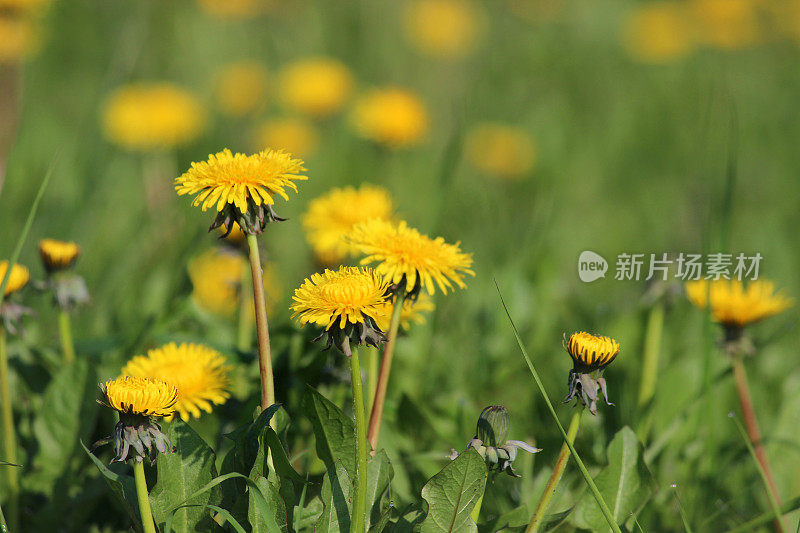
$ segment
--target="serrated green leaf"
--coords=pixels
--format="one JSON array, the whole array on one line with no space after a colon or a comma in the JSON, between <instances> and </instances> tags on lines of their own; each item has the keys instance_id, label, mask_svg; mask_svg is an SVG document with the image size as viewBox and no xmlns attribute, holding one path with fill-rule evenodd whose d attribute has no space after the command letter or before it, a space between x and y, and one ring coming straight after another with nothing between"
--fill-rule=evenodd
<instances>
[{"instance_id":1,"label":"serrated green leaf","mask_svg":"<svg viewBox=\"0 0 800 533\"><path fill-rule=\"evenodd\" d=\"M81 442L81 446L103 476L107 484L119 505L127 512L131 520L138 530L141 526L141 522L134 478L128 475L118 473L111 470L99 459Z\"/></svg>"},{"instance_id":2,"label":"serrated green leaf","mask_svg":"<svg viewBox=\"0 0 800 533\"><path fill-rule=\"evenodd\" d=\"M428 505L427 515L421 525L421 533L456 532L477 532L477 526L469 515L484 491L487 472L484 460L474 449L469 449L447 465L427 482L422 490L422 496Z\"/></svg>"},{"instance_id":3,"label":"serrated green leaf","mask_svg":"<svg viewBox=\"0 0 800 533\"><path fill-rule=\"evenodd\" d=\"M349 479L355 479L356 471L356 450L355 427L354 421L340 409L312 387L307 386L303 404L304 411L312 423L316 439L316 448L319 458L324 462L329 473L336 470L336 463L340 462L347 472Z\"/></svg>"},{"instance_id":4,"label":"serrated green leaf","mask_svg":"<svg viewBox=\"0 0 800 533\"><path fill-rule=\"evenodd\" d=\"M324 505L324 509L314 529L315 533L331 533L346 532L350 529L351 495L353 488L353 483L341 461L336 461L334 470L329 470L323 478L321 497Z\"/></svg>"},{"instance_id":5,"label":"serrated green leaf","mask_svg":"<svg viewBox=\"0 0 800 533\"><path fill-rule=\"evenodd\" d=\"M652 488L648 481L649 474L641 458L641 447L635 433L626 426L617 432L607 449L609 464L595 478L596 485L608 505L617 524L622 524L645 503L652 493ZM594 497L589 493L584 493L575 506L569 521L577 527L593 530L606 530L609 526Z\"/></svg>"},{"instance_id":6,"label":"serrated green leaf","mask_svg":"<svg viewBox=\"0 0 800 533\"><path fill-rule=\"evenodd\" d=\"M45 390L41 406L33 423L33 429L39 448L34 461L34 470L25 477L26 486L51 495L55 481L68 474L71 461L76 451L78 442L89 438L97 414L96 403L97 392L95 374L85 359L77 359L72 363L61 367Z\"/></svg>"},{"instance_id":7,"label":"serrated green leaf","mask_svg":"<svg viewBox=\"0 0 800 533\"><path fill-rule=\"evenodd\" d=\"M167 436L175 449L175 453L159 454L157 462L157 482L150 494L152 509L156 523L162 530L174 507L184 505L181 509L175 511L172 520L172 532L185 533L208 529L212 520L204 505L217 505L221 497L220 492L215 488L192 497L194 493L202 489L216 477L215 456L214 452L194 430L180 419L175 419L165 428Z\"/></svg>"},{"instance_id":8,"label":"serrated green leaf","mask_svg":"<svg viewBox=\"0 0 800 533\"><path fill-rule=\"evenodd\" d=\"M393 468L385 451L381 449L378 453L368 461L367 470L367 509L366 526L368 530L371 527L372 523L380 521L384 514L384 510L381 504L382 497L387 491L394 474Z\"/></svg>"}]
</instances>

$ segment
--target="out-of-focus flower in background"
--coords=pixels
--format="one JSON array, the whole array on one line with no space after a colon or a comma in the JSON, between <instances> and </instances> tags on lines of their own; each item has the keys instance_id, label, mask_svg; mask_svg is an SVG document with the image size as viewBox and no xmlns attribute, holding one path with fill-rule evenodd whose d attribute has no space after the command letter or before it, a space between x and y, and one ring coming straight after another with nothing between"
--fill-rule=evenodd
<instances>
[{"instance_id":1,"label":"out-of-focus flower in background","mask_svg":"<svg viewBox=\"0 0 800 533\"><path fill-rule=\"evenodd\" d=\"M684 2L666 1L639 4L628 17L623 33L623 43L630 55L641 61L651 63L662 63L671 61L687 55L695 48L694 33L694 25L689 16L689 12Z\"/></svg>"},{"instance_id":2,"label":"out-of-focus flower in background","mask_svg":"<svg viewBox=\"0 0 800 533\"><path fill-rule=\"evenodd\" d=\"M431 297L426 293L420 293L416 299L404 299L400 317L400 329L406 331L409 329L412 323L420 324L424 324L426 320L425 315L433 310L435 306ZM386 300L382 306L380 314L376 319L379 328L383 331L389 330L394 305L391 300Z\"/></svg>"},{"instance_id":3,"label":"out-of-focus flower in background","mask_svg":"<svg viewBox=\"0 0 800 533\"><path fill-rule=\"evenodd\" d=\"M253 142L256 150L262 150L266 147L271 147L293 153L305 158L314 153L318 142L318 136L316 128L308 120L297 117L281 117L267 120L256 127L253 136Z\"/></svg>"},{"instance_id":4,"label":"out-of-focus flower in background","mask_svg":"<svg viewBox=\"0 0 800 533\"><path fill-rule=\"evenodd\" d=\"M755 0L690 0L687 4L689 8L691 17L697 22L697 41L707 45L724 49L738 49L755 44L761 40L761 30L759 24L759 3Z\"/></svg>"},{"instance_id":5,"label":"out-of-focus flower in background","mask_svg":"<svg viewBox=\"0 0 800 533\"><path fill-rule=\"evenodd\" d=\"M276 0L197 0L200 7L208 14L215 17L226 19L237 19L253 17L259 15L272 11L279 2Z\"/></svg>"},{"instance_id":6,"label":"out-of-focus flower in background","mask_svg":"<svg viewBox=\"0 0 800 533\"><path fill-rule=\"evenodd\" d=\"M278 81L281 100L290 109L318 118L329 116L340 110L350 97L354 83L351 72L346 65L335 59L323 57L315 57L302 59L288 64L280 72Z\"/></svg>"},{"instance_id":7,"label":"out-of-focus flower in background","mask_svg":"<svg viewBox=\"0 0 800 533\"><path fill-rule=\"evenodd\" d=\"M104 105L102 118L104 131L109 140L126 149L144 151L173 148L191 142L202 133L206 122L206 113L198 100L190 93L174 84L163 82L139 83L120 87L109 96Z\"/></svg>"},{"instance_id":8,"label":"out-of-focus flower in background","mask_svg":"<svg viewBox=\"0 0 800 533\"><path fill-rule=\"evenodd\" d=\"M463 57L473 51L479 42L482 26L484 22L484 15L477 5L468 0L410 0L404 7L404 29L407 39L418 51L437 58L452 59Z\"/></svg>"},{"instance_id":9,"label":"out-of-focus flower in background","mask_svg":"<svg viewBox=\"0 0 800 533\"><path fill-rule=\"evenodd\" d=\"M531 136L523 129L515 126L489 122L474 125L469 132L466 139L466 156L474 167L487 176L504 179L514 179L522 177L529 173L533 167L536 153L535 144Z\"/></svg>"},{"instance_id":10,"label":"out-of-focus flower in background","mask_svg":"<svg viewBox=\"0 0 800 533\"><path fill-rule=\"evenodd\" d=\"M268 75L264 66L255 61L242 61L227 65L218 72L215 81L215 96L220 110L227 115L239 117L261 110L266 104Z\"/></svg>"},{"instance_id":11,"label":"out-of-focus flower in background","mask_svg":"<svg viewBox=\"0 0 800 533\"><path fill-rule=\"evenodd\" d=\"M40 43L39 32L36 26L29 18L21 17L0 15L0 64L7 63L17 63L21 62L38 50Z\"/></svg>"},{"instance_id":12,"label":"out-of-focus flower in background","mask_svg":"<svg viewBox=\"0 0 800 533\"><path fill-rule=\"evenodd\" d=\"M356 103L352 113L351 120L357 134L366 139L391 148L400 148L417 144L425 137L429 130L429 115L424 103L416 94L406 89L395 87L386 87L371 90L360 97Z\"/></svg>"},{"instance_id":13,"label":"out-of-focus flower in background","mask_svg":"<svg viewBox=\"0 0 800 533\"><path fill-rule=\"evenodd\" d=\"M394 208L390 192L383 188L363 183L358 190L352 187L336 188L310 202L302 221L307 237L319 262L326 266L344 261L348 255L355 252L353 246L346 238L357 223L374 219L390 219L393 215Z\"/></svg>"}]
</instances>

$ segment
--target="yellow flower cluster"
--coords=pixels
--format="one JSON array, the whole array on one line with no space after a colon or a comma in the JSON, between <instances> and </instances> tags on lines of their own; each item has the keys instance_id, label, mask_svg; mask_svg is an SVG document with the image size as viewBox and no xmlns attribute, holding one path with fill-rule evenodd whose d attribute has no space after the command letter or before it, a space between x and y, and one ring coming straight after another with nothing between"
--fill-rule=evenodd
<instances>
[{"instance_id":1,"label":"yellow flower cluster","mask_svg":"<svg viewBox=\"0 0 800 533\"><path fill-rule=\"evenodd\" d=\"M707 308L710 300L711 315L715 321L725 326L742 327L777 314L793 305L793 300L775 291L775 284L769 281L761 280L750 281L746 287L741 281L720 279L711 281L705 280L692 281L685 284L686 294L691 303L701 309Z\"/></svg>"},{"instance_id":2,"label":"yellow flower cluster","mask_svg":"<svg viewBox=\"0 0 800 533\"><path fill-rule=\"evenodd\" d=\"M205 111L195 97L178 86L168 83L140 83L121 87L109 96L105 103L103 111L103 125L106 136L113 142L126 149L143 151L172 148L188 143L197 138L202 131L206 121Z\"/></svg>"},{"instance_id":3,"label":"yellow flower cluster","mask_svg":"<svg viewBox=\"0 0 800 533\"><path fill-rule=\"evenodd\" d=\"M351 119L357 134L366 139L391 148L399 148L413 145L419 143L429 130L429 119L426 107L417 95L405 89L391 87L373 90L365 94L356 102Z\"/></svg>"},{"instance_id":4,"label":"yellow flower cluster","mask_svg":"<svg viewBox=\"0 0 800 533\"><path fill-rule=\"evenodd\" d=\"M365 184L357 189L350 187L333 189L324 195L311 201L302 220L307 238L320 262L328 266L342 261L354 251L351 243L346 239L356 224L373 219L388 219L392 217L394 206L389 192L383 188Z\"/></svg>"},{"instance_id":5,"label":"yellow flower cluster","mask_svg":"<svg viewBox=\"0 0 800 533\"><path fill-rule=\"evenodd\" d=\"M30 276L28 269L22 265L18 264L15 264L11 271L8 283L5 290L5 295L7 296L23 288L28 283ZM0 281L5 277L8 270L8 261L4 260L0 262Z\"/></svg>"},{"instance_id":6,"label":"yellow flower cluster","mask_svg":"<svg viewBox=\"0 0 800 533\"><path fill-rule=\"evenodd\" d=\"M565 347L572 358L578 363L594 369L598 369L606 366L612 362L619 353L620 347L617 341L607 336L598 336L590 334L586 332L577 332L570 335Z\"/></svg>"},{"instance_id":7,"label":"yellow flower cluster","mask_svg":"<svg viewBox=\"0 0 800 533\"><path fill-rule=\"evenodd\" d=\"M106 404L121 413L160 417L170 416L174 412L177 399L177 390L175 386L158 379L145 378L128 376L124 376L113 380L109 380L100 386Z\"/></svg>"},{"instance_id":8,"label":"yellow flower cluster","mask_svg":"<svg viewBox=\"0 0 800 533\"><path fill-rule=\"evenodd\" d=\"M185 343L179 344L171 343L148 351L147 355L137 356L130 360L121 371L122 375L165 382L177 390L176 400L173 406L174 410L185 421L192 417L200 417L201 411L212 412L212 405L220 405L226 402L229 397L227 390L229 384L228 373L230 367L226 365L226 358L219 352L209 347L197 344Z\"/></svg>"}]
</instances>

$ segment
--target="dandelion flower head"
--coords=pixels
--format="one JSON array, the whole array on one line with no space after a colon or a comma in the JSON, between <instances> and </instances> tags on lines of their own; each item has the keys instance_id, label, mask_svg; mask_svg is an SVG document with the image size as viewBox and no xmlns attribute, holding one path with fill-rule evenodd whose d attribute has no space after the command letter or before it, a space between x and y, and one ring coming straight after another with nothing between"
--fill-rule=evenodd
<instances>
[{"instance_id":1,"label":"dandelion flower head","mask_svg":"<svg viewBox=\"0 0 800 533\"><path fill-rule=\"evenodd\" d=\"M411 0L405 5L404 28L407 38L420 52L439 58L450 59L463 57L473 50L479 39L483 13L469 0Z\"/></svg>"},{"instance_id":2,"label":"dandelion flower head","mask_svg":"<svg viewBox=\"0 0 800 533\"><path fill-rule=\"evenodd\" d=\"M581 331L572 334L567 341L565 348L575 362L589 368L596 369L605 367L613 361L619 353L620 347L617 341L609 337L593 335L589 333Z\"/></svg>"},{"instance_id":3,"label":"dandelion flower head","mask_svg":"<svg viewBox=\"0 0 800 533\"><path fill-rule=\"evenodd\" d=\"M356 131L361 137L392 148L399 148L414 145L420 142L427 133L429 128L429 119L428 112L424 104L416 94L405 89L393 87L375 89L365 94L356 102L351 119Z\"/></svg>"},{"instance_id":4,"label":"dandelion flower head","mask_svg":"<svg viewBox=\"0 0 800 533\"><path fill-rule=\"evenodd\" d=\"M503 179L514 179L523 176L532 169L535 159L535 145L530 135L523 129L498 123L483 123L473 127L466 138L466 154L473 166L486 175Z\"/></svg>"},{"instance_id":5,"label":"dandelion flower head","mask_svg":"<svg viewBox=\"0 0 800 533\"><path fill-rule=\"evenodd\" d=\"M177 399L177 390L175 386L159 379L125 376L106 381L101 387L105 404L121 413L160 417L170 416L174 412Z\"/></svg>"},{"instance_id":6,"label":"dandelion flower head","mask_svg":"<svg viewBox=\"0 0 800 533\"><path fill-rule=\"evenodd\" d=\"M243 61L227 65L216 76L216 99L222 112L232 116L241 117L257 111L263 107L266 101L267 89L267 71L260 63L253 61Z\"/></svg>"},{"instance_id":7,"label":"dandelion flower head","mask_svg":"<svg viewBox=\"0 0 800 533\"><path fill-rule=\"evenodd\" d=\"M749 282L746 287L740 280L701 280L686 282L685 287L687 296L691 303L701 309L707 308L710 300L711 314L715 321L726 326L742 327L777 314L793 305L793 300L776 291L774 283L766 280L754 280Z\"/></svg>"},{"instance_id":8,"label":"dandelion flower head","mask_svg":"<svg viewBox=\"0 0 800 533\"><path fill-rule=\"evenodd\" d=\"M315 117L326 117L340 110L351 94L353 85L352 75L347 67L342 63L335 59L323 57L315 57L298 60L285 66L279 76L279 89L281 98L285 105L291 109Z\"/></svg>"},{"instance_id":9,"label":"dandelion flower head","mask_svg":"<svg viewBox=\"0 0 800 533\"><path fill-rule=\"evenodd\" d=\"M5 295L7 296L23 288L28 282L30 278L29 270L24 266L19 264L15 264L11 271L5 291ZM0 262L0 283L5 276L8 270L8 261L4 260Z\"/></svg>"}]
</instances>

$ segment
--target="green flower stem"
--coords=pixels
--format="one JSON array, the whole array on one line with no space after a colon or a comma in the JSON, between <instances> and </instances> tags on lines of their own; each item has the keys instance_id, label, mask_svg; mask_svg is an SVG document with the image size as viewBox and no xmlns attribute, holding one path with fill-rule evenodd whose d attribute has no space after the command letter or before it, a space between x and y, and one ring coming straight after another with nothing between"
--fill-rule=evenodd
<instances>
[{"instance_id":1,"label":"green flower stem","mask_svg":"<svg viewBox=\"0 0 800 533\"><path fill-rule=\"evenodd\" d=\"M254 302L258 342L259 366L261 381L261 406L264 410L275 403L275 398L269 335L263 281L263 274L256 235L248 234L247 239L249 250L249 256L252 275Z\"/></svg>"},{"instance_id":2,"label":"green flower stem","mask_svg":"<svg viewBox=\"0 0 800 533\"><path fill-rule=\"evenodd\" d=\"M489 474L487 472L484 476L484 489L477 501L470 515L473 520L477 525L483 501L486 490L487 479Z\"/></svg>"},{"instance_id":3,"label":"green flower stem","mask_svg":"<svg viewBox=\"0 0 800 533\"><path fill-rule=\"evenodd\" d=\"M355 488L355 496L352 511L350 533L363 533L365 528L367 500L367 456L366 419L364 405L360 364L357 350L353 350L349 356L356 430L357 452L357 470ZM349 351L349 343L345 343L345 348Z\"/></svg>"},{"instance_id":4,"label":"green flower stem","mask_svg":"<svg viewBox=\"0 0 800 533\"><path fill-rule=\"evenodd\" d=\"M371 413L374 401L375 394L377 389L377 385L379 369L378 353L377 349L371 349L366 352L367 358L367 391L366 396L367 406L367 412Z\"/></svg>"},{"instance_id":5,"label":"green flower stem","mask_svg":"<svg viewBox=\"0 0 800 533\"><path fill-rule=\"evenodd\" d=\"M134 475L137 495L139 506L142 525L144 533L156 533L156 531L146 484L144 469L142 461L134 460Z\"/></svg>"},{"instance_id":6,"label":"green flower stem","mask_svg":"<svg viewBox=\"0 0 800 533\"><path fill-rule=\"evenodd\" d=\"M776 509L781 506L780 498L763 444L760 430L753 406L748 384L746 372L741 356L733 356L732 363L737 391L749 439L748 445L752 444L754 455L759 465L759 470L763 478L766 491L772 505ZM775 524L776 531L782 532L784 529L780 519L776 517Z\"/></svg>"},{"instance_id":7,"label":"green flower stem","mask_svg":"<svg viewBox=\"0 0 800 533\"><path fill-rule=\"evenodd\" d=\"M249 351L251 347L252 331L252 317L253 301L249 295L251 287L251 276L245 268L243 268L239 291L239 306L237 320L237 349L241 352Z\"/></svg>"},{"instance_id":8,"label":"green flower stem","mask_svg":"<svg viewBox=\"0 0 800 533\"><path fill-rule=\"evenodd\" d=\"M9 384L9 373L6 338L7 334L5 328L0 325L0 399L2 403L3 445L4 461L17 465L17 458L16 440ZM16 531L18 524L18 506L19 486L17 466L6 465L3 469L6 475L8 523L12 532Z\"/></svg>"},{"instance_id":9,"label":"green flower stem","mask_svg":"<svg viewBox=\"0 0 800 533\"><path fill-rule=\"evenodd\" d=\"M70 317L68 311L60 308L58 317L60 338L63 356L66 363L71 363L75 358L75 354Z\"/></svg>"},{"instance_id":10,"label":"green flower stem","mask_svg":"<svg viewBox=\"0 0 800 533\"><path fill-rule=\"evenodd\" d=\"M401 284L395 294L395 300L388 335L388 340L385 346L372 407L369 423L368 438L371 446L373 450L377 450L378 441L380 430L389 377L395 345L400 322L401 313L405 297L405 285Z\"/></svg>"},{"instance_id":11,"label":"green flower stem","mask_svg":"<svg viewBox=\"0 0 800 533\"><path fill-rule=\"evenodd\" d=\"M544 491L533 516L529 524L526 529L526 533L535 533L541 525L548 507L562 476L569 459L570 451L566 441L562 446L556 461L553 472ZM584 409L582 406L577 408L573 415L567 431L567 441L573 445L579 429L581 416Z\"/></svg>"},{"instance_id":12,"label":"green flower stem","mask_svg":"<svg viewBox=\"0 0 800 533\"><path fill-rule=\"evenodd\" d=\"M649 313L646 327L644 348L642 370L638 400L638 404L640 408L644 406L651 400L655 393L657 375L658 371L661 339L662 335L664 319L664 303L660 300L654 304Z\"/></svg>"},{"instance_id":13,"label":"green flower stem","mask_svg":"<svg viewBox=\"0 0 800 533\"><path fill-rule=\"evenodd\" d=\"M544 399L550 413L555 422L577 465L607 522L614 533L621 533L621 531L595 483L573 445L569 440L568 436L561 423L558 417L541 380L525 348L521 338L503 298L496 280L494 281L503 306L508 318L519 347L523 355L529 369Z\"/></svg>"}]
</instances>

